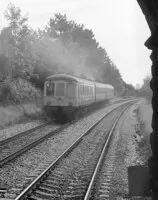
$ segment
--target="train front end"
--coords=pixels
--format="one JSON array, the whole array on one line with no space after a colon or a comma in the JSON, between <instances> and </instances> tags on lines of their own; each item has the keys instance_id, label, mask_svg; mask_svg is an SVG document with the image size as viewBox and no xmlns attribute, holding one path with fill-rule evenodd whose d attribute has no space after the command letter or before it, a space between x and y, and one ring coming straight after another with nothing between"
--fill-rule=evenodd
<instances>
[{"instance_id":1,"label":"train front end","mask_svg":"<svg viewBox=\"0 0 158 200\"><path fill-rule=\"evenodd\" d=\"M52 75L46 79L44 89L44 103L45 109L47 113L49 116L53 116L56 118L61 119L65 117L69 117L74 110L76 110L77 106L78 106L77 99L77 83L71 78L65 75Z\"/></svg>"}]
</instances>

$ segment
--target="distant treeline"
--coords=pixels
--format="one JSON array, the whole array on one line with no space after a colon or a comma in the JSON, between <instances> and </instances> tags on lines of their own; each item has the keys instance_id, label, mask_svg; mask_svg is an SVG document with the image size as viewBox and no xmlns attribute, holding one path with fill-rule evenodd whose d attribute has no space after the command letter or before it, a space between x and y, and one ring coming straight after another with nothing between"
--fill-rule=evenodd
<instances>
[{"instance_id":1,"label":"distant treeline","mask_svg":"<svg viewBox=\"0 0 158 200\"><path fill-rule=\"evenodd\" d=\"M141 88L136 90L137 94L140 96L145 97L150 103L152 99L152 93L153 95L151 88L150 87L151 75L148 75L144 78L143 83L143 84Z\"/></svg>"},{"instance_id":2,"label":"distant treeline","mask_svg":"<svg viewBox=\"0 0 158 200\"><path fill-rule=\"evenodd\" d=\"M48 23L43 30L38 30L36 31L30 28L28 24L28 17L21 14L21 9L10 3L5 13L5 17L8 21L8 26L2 29L0 35L0 102L12 101L17 102L28 99L37 98L42 95L43 85L45 78L49 75L57 73L66 73L78 76L84 78L107 83L113 85L118 96L135 96L146 94L139 90L135 90L133 86L124 82L119 71L108 55L105 49L99 45L95 38L93 31L84 27L82 24L78 24L72 20L68 20L66 15L56 14L48 20Z\"/></svg>"}]
</instances>

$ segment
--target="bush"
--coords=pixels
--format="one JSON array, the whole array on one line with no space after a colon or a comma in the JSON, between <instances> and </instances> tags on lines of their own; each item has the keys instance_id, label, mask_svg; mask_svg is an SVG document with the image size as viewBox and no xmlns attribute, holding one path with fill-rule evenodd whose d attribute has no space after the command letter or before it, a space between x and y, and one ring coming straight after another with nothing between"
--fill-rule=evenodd
<instances>
[{"instance_id":1,"label":"bush","mask_svg":"<svg viewBox=\"0 0 158 200\"><path fill-rule=\"evenodd\" d=\"M29 82L21 78L19 78L14 80L10 79L6 79L0 86L0 102L3 103L18 103L26 101L33 101L38 99L42 97L42 92L38 89L37 89Z\"/></svg>"}]
</instances>

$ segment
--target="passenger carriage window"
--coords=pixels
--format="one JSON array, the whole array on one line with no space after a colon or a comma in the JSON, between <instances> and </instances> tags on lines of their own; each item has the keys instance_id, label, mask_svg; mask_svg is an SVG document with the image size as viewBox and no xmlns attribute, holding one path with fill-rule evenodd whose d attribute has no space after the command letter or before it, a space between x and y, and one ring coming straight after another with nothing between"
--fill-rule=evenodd
<instances>
[{"instance_id":1,"label":"passenger carriage window","mask_svg":"<svg viewBox=\"0 0 158 200\"><path fill-rule=\"evenodd\" d=\"M83 87L84 86L80 85L80 90L79 91L81 97L83 94Z\"/></svg>"},{"instance_id":2,"label":"passenger carriage window","mask_svg":"<svg viewBox=\"0 0 158 200\"><path fill-rule=\"evenodd\" d=\"M82 97L84 94L84 86L82 84Z\"/></svg>"},{"instance_id":3,"label":"passenger carriage window","mask_svg":"<svg viewBox=\"0 0 158 200\"><path fill-rule=\"evenodd\" d=\"M80 91L79 89L80 96L82 96L82 92L83 94L82 89L82 85L80 85Z\"/></svg>"},{"instance_id":4,"label":"passenger carriage window","mask_svg":"<svg viewBox=\"0 0 158 200\"><path fill-rule=\"evenodd\" d=\"M84 86L85 90L85 97L87 94L87 86Z\"/></svg>"},{"instance_id":5,"label":"passenger carriage window","mask_svg":"<svg viewBox=\"0 0 158 200\"><path fill-rule=\"evenodd\" d=\"M55 86L54 82L47 82L46 85L46 95L48 96L52 95L50 96L54 96L54 92Z\"/></svg>"},{"instance_id":6,"label":"passenger carriage window","mask_svg":"<svg viewBox=\"0 0 158 200\"><path fill-rule=\"evenodd\" d=\"M85 96L85 86L83 84L83 96Z\"/></svg>"},{"instance_id":7,"label":"passenger carriage window","mask_svg":"<svg viewBox=\"0 0 158 200\"><path fill-rule=\"evenodd\" d=\"M64 96L65 87L65 83L57 82L56 83L56 96L60 96L58 97L63 96Z\"/></svg>"}]
</instances>

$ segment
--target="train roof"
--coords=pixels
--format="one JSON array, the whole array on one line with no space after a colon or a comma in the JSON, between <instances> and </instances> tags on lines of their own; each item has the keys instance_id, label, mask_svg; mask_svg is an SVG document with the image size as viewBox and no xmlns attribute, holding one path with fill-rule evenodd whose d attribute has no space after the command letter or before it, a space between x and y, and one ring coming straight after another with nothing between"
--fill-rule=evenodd
<instances>
[{"instance_id":1,"label":"train roof","mask_svg":"<svg viewBox=\"0 0 158 200\"><path fill-rule=\"evenodd\" d=\"M82 82L87 83L94 83L94 81L88 80L74 76L67 74L56 74L49 76L45 79L48 80L59 80L61 78L67 80L69 80L75 82L80 82L84 83Z\"/></svg>"},{"instance_id":2,"label":"train roof","mask_svg":"<svg viewBox=\"0 0 158 200\"><path fill-rule=\"evenodd\" d=\"M101 86L105 87L105 86L112 89L113 87L112 85L101 83L90 80L88 80L74 76L67 74L55 74L50 76L49 75L46 79L46 81L49 80L59 80L61 78L66 80L70 80L70 81L83 83L88 84L92 84L96 83L97 84L101 87Z\"/></svg>"}]
</instances>

